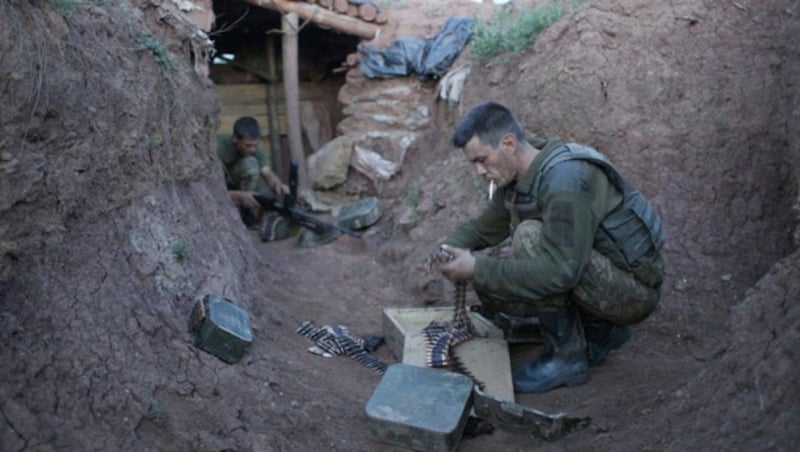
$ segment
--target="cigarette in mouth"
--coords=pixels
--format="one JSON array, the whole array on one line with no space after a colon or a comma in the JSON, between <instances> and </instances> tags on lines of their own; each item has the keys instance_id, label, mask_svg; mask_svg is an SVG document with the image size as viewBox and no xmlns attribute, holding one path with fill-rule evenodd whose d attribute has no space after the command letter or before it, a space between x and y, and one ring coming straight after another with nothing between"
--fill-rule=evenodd
<instances>
[{"instance_id":1,"label":"cigarette in mouth","mask_svg":"<svg viewBox=\"0 0 800 452\"><path fill-rule=\"evenodd\" d=\"M491 200L492 200L495 190L496 186L494 181L492 180L490 183L488 191L488 199Z\"/></svg>"}]
</instances>

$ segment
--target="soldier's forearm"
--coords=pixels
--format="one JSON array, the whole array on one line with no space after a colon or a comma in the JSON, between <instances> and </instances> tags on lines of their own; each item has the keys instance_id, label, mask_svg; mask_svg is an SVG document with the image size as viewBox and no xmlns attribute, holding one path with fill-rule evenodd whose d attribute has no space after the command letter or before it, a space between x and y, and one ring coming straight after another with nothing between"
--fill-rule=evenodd
<instances>
[{"instance_id":1,"label":"soldier's forearm","mask_svg":"<svg viewBox=\"0 0 800 452\"><path fill-rule=\"evenodd\" d=\"M267 167L263 167L261 171L261 175L265 180L270 188L277 190L283 183L278 176Z\"/></svg>"}]
</instances>

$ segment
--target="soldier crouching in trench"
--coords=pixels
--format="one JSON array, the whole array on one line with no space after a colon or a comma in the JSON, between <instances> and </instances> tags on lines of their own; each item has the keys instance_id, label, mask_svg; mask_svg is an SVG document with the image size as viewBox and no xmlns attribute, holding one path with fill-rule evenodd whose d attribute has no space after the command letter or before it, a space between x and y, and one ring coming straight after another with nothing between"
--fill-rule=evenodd
<instances>
[{"instance_id":1,"label":"soldier crouching in trench","mask_svg":"<svg viewBox=\"0 0 800 452\"><path fill-rule=\"evenodd\" d=\"M631 336L629 325L644 321L659 302L664 266L660 252L664 239L660 218L650 203L597 151L585 146L556 139L527 141L520 123L506 107L491 101L476 106L462 118L453 135L453 142L489 184L491 194L497 187L497 192L482 213L456 228L442 246L454 259L438 266L443 276L454 282L472 281L487 318L499 312L522 317L538 316L545 350L540 359L512 369L514 391L526 393L548 391L556 387L581 385L587 381L588 368L603 363L608 353L622 346ZM508 259L475 256L470 252L497 245L511 235L513 256Z\"/></svg>"},{"instance_id":2,"label":"soldier crouching in trench","mask_svg":"<svg viewBox=\"0 0 800 452\"><path fill-rule=\"evenodd\" d=\"M257 193L267 193L271 196L281 197L289 192L289 187L270 169L270 157L259 144L261 133L258 122L254 118L245 116L236 120L233 126L233 134L218 134L217 139L217 153L225 168L226 183L230 199L238 206L243 220L247 226L255 228L259 227L260 205L253 195Z\"/></svg>"}]
</instances>

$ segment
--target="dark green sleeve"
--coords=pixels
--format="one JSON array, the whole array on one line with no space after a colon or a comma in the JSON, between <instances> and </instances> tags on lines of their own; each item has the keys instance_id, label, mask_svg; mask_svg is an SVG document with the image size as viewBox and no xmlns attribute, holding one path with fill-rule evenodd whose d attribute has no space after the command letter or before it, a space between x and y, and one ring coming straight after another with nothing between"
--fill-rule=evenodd
<instances>
[{"instance_id":1,"label":"dark green sleeve","mask_svg":"<svg viewBox=\"0 0 800 452\"><path fill-rule=\"evenodd\" d=\"M444 243L454 246L473 250L477 250L498 244L509 236L510 216L503 203L505 190L500 190L494 197L490 204L476 217L458 226L450 235Z\"/></svg>"},{"instance_id":2,"label":"dark green sleeve","mask_svg":"<svg viewBox=\"0 0 800 452\"><path fill-rule=\"evenodd\" d=\"M607 179L600 169L584 162L566 162L556 166L546 176L539 194L539 200L542 211L542 254L524 258L502 259L479 257L476 262L474 284L478 289L512 298L535 300L568 292L577 284L592 251L595 231L609 207L608 194L614 192Z\"/></svg>"},{"instance_id":3,"label":"dark green sleeve","mask_svg":"<svg viewBox=\"0 0 800 452\"><path fill-rule=\"evenodd\" d=\"M217 144L216 151L218 156L223 163L223 164L228 165L237 159L237 155L231 141L231 134L226 134L217 134Z\"/></svg>"}]
</instances>

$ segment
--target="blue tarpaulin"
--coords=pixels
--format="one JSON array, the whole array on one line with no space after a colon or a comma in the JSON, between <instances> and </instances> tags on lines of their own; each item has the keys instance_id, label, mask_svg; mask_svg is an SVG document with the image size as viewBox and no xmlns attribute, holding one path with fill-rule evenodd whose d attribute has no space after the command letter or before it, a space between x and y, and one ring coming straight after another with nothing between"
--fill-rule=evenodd
<instances>
[{"instance_id":1,"label":"blue tarpaulin","mask_svg":"<svg viewBox=\"0 0 800 452\"><path fill-rule=\"evenodd\" d=\"M360 59L360 70L365 77L372 78L384 78L396 76L405 76L411 73L417 73L423 78L438 78L445 74L471 37L475 22L473 18L454 17L447 20L438 34L432 38L410 37L401 37L391 43L384 49L378 49L373 46L367 45L359 45Z\"/></svg>"}]
</instances>

